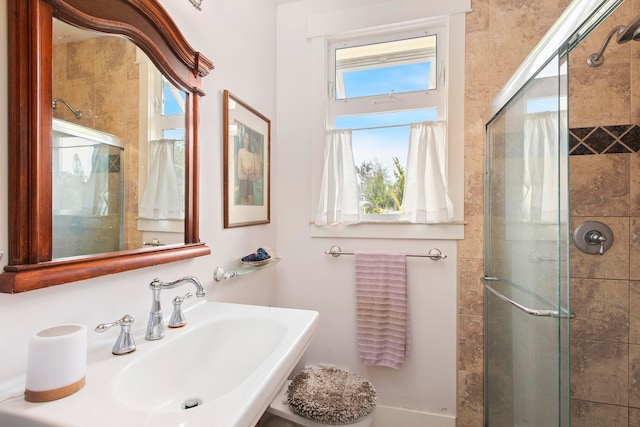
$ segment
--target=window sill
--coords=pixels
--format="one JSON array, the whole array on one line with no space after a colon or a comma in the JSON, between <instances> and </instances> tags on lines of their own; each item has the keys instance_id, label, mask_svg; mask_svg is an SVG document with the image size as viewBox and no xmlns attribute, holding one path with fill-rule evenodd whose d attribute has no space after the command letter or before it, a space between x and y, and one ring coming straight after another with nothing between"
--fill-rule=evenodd
<instances>
[{"instance_id":1,"label":"window sill","mask_svg":"<svg viewBox=\"0 0 640 427\"><path fill-rule=\"evenodd\" d=\"M367 221L357 224L343 225L318 226L313 223L310 224L310 232L312 237L368 238L391 239L423 239L446 240L462 240L464 237L464 221L458 221L446 223L428 224L417 224L404 222L378 221Z\"/></svg>"},{"instance_id":2,"label":"window sill","mask_svg":"<svg viewBox=\"0 0 640 427\"><path fill-rule=\"evenodd\" d=\"M179 233L184 233L184 220L180 219L153 219L138 217L138 231L162 232Z\"/></svg>"}]
</instances>

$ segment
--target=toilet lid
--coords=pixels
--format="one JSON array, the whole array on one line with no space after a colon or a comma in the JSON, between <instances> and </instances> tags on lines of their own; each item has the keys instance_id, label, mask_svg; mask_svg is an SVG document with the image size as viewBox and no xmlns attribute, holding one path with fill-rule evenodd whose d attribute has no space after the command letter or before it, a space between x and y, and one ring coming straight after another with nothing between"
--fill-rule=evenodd
<instances>
[{"instance_id":1,"label":"toilet lid","mask_svg":"<svg viewBox=\"0 0 640 427\"><path fill-rule=\"evenodd\" d=\"M293 411L306 418L325 424L343 424L352 423L366 417L376 408L376 391L372 384L365 378L357 374L331 366L322 365L304 369L293 379L288 388L287 397L289 405Z\"/></svg>"}]
</instances>

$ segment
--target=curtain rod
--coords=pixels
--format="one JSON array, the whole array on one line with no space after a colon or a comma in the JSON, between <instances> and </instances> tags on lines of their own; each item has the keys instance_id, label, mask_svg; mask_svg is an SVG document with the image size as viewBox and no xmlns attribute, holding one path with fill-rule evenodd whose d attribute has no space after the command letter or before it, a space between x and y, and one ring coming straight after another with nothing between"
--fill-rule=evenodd
<instances>
[{"instance_id":1,"label":"curtain rod","mask_svg":"<svg viewBox=\"0 0 640 427\"><path fill-rule=\"evenodd\" d=\"M435 123L440 122L437 120L427 120L420 122L412 122L403 124L387 125L374 126L370 127L350 128L342 128L328 129L331 130L348 130L352 131L371 130L379 129L394 128L399 127L410 126L414 124L425 123Z\"/></svg>"}]
</instances>

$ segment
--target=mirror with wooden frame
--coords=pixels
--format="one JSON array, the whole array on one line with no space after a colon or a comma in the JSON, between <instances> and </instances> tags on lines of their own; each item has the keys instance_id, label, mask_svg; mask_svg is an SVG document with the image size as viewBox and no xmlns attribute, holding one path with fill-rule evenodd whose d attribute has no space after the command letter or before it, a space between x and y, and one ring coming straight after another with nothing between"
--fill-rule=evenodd
<instances>
[{"instance_id":1,"label":"mirror with wooden frame","mask_svg":"<svg viewBox=\"0 0 640 427\"><path fill-rule=\"evenodd\" d=\"M166 11L156 0L8 0L9 100L9 150L8 263L0 277L0 292L16 293L209 254L210 250L198 237L198 143L199 97L204 96L200 80L214 68L212 62L190 46ZM170 161L156 165L155 151L167 152ZM161 112L173 102L174 115L168 118ZM71 38L70 34L78 34L83 43ZM164 199L159 205L151 200Z\"/></svg>"}]
</instances>

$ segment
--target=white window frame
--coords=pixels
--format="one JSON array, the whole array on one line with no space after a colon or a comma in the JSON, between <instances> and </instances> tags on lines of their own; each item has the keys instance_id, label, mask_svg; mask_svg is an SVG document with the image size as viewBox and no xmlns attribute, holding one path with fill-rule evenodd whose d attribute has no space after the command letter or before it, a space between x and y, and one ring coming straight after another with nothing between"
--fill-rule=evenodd
<instances>
[{"instance_id":1,"label":"white window frame","mask_svg":"<svg viewBox=\"0 0 640 427\"><path fill-rule=\"evenodd\" d=\"M335 34L325 34L311 38L314 61L313 77L313 116L320 119L312 120L312 131L314 136L312 152L312 188L320 189L325 130L333 127L334 117L357 108L362 103L368 103L374 113L376 108L389 111L389 106L382 103L390 101L388 95L336 100L331 81L335 78L328 65L335 60L328 46L351 39L358 44L366 37L375 38L416 34L426 35L436 33L438 37L437 68L438 85L436 89L418 93L396 93L391 97L391 102L397 102L402 109L419 108L428 108L430 104L438 104L438 120L447 120L448 138L447 168L450 194L456 213L452 222L437 224L413 224L395 220L394 216L374 215L366 216L360 224L346 226L342 225L316 226L311 219L311 236L316 237L434 239L464 239L463 211L464 201L464 56L465 24L464 13L445 16L403 22ZM315 214L317 207L317 190L311 196L311 214Z\"/></svg>"},{"instance_id":2,"label":"white window frame","mask_svg":"<svg viewBox=\"0 0 640 427\"><path fill-rule=\"evenodd\" d=\"M334 128L336 118L341 116L362 115L399 111L437 108L437 121L446 121L447 94L445 74L446 64L446 59L443 54L446 41L446 26L442 23L434 23L428 26L421 26L416 29L399 31L395 30L361 34L351 34L348 38L327 39L328 51L328 80L327 84L328 90L327 129ZM341 79L337 76L335 54L337 49L404 40L424 36L436 36L436 60L433 80L436 84L436 88L424 91L402 92L350 98L336 99L335 93L336 87L342 86ZM398 214L360 214L361 221L368 222L398 222Z\"/></svg>"},{"instance_id":3,"label":"white window frame","mask_svg":"<svg viewBox=\"0 0 640 427\"><path fill-rule=\"evenodd\" d=\"M140 83L139 100L139 129L138 142L139 150L138 181L139 197L142 198L142 193L146 187L150 162L149 141L163 138L163 129L171 129L185 126L184 113L180 115L162 115L163 76L144 53L138 48L137 53L137 63L139 67L139 79ZM137 217L137 229L143 233L143 242L150 242L157 237L162 244L182 243L184 236L184 219L154 219Z\"/></svg>"},{"instance_id":4,"label":"white window frame","mask_svg":"<svg viewBox=\"0 0 640 427\"><path fill-rule=\"evenodd\" d=\"M438 80L439 70L441 66L441 62L438 54L441 50L441 42L444 28L426 28L404 32L393 31L388 33L383 32L365 36L352 35L346 38L328 39L329 49L329 75L328 75L330 94L330 101L342 101L347 99L343 97L337 100L335 98L334 87L341 92L345 90L342 78L337 78L336 74L343 75L346 70L337 70L335 74L333 71L337 69L336 58L336 51L345 48L375 45L391 42L401 41L419 38L427 36L436 36L436 51L435 56L437 60L436 69L433 75L436 77L429 79L433 81ZM391 61L392 64L409 64L423 61L418 60L406 59L403 61ZM369 69L365 65L353 66L349 71L364 70ZM347 100L354 100L354 98L350 98Z\"/></svg>"}]
</instances>

